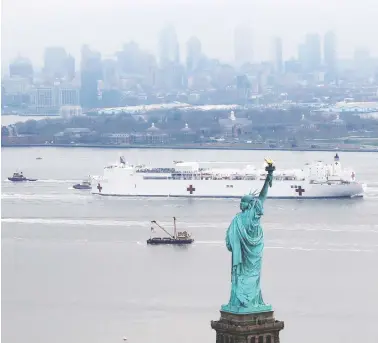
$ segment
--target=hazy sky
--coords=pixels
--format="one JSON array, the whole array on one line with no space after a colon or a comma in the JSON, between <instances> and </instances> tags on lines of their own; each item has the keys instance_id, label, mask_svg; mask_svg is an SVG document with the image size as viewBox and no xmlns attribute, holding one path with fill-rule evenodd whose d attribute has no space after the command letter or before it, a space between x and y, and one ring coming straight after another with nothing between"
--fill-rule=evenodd
<instances>
[{"instance_id":1,"label":"hazy sky","mask_svg":"<svg viewBox=\"0 0 378 343\"><path fill-rule=\"evenodd\" d=\"M165 23L169 22L175 25L181 45L181 57L185 54L184 42L192 35L198 36L201 40L204 52L209 55L227 61L233 60L233 28L239 23L249 23L253 29L254 35L253 49L256 60L266 59L270 57L272 36L277 35L282 37L285 57L296 55L297 51L296 46L307 32L318 32L322 34L328 30L334 30L338 37L338 50L341 57L351 57L356 46L367 46L373 54L378 55L378 45L376 41L378 30L378 7L375 0L218 0L33 0L2 0L2 65L6 64L19 53L23 56L29 57L38 66L42 66L44 46L61 45L78 59L81 44L85 43L109 56L126 42L132 39L138 42L142 47L155 53L156 49L158 32Z\"/></svg>"}]
</instances>

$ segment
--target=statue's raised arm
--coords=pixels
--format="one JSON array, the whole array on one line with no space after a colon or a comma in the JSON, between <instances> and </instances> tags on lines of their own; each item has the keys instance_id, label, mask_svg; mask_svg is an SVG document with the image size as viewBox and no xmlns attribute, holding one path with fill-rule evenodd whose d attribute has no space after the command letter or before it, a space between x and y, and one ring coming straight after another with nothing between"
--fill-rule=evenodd
<instances>
[{"instance_id":1,"label":"statue's raised arm","mask_svg":"<svg viewBox=\"0 0 378 343\"><path fill-rule=\"evenodd\" d=\"M273 161L270 159L265 159L265 162L267 163L267 167L266 165L265 169L267 171L267 175L263 186L260 192L259 196L259 200L262 202L264 202L267 196L269 187L272 187L273 175L273 171L275 170L275 166L273 165Z\"/></svg>"}]
</instances>

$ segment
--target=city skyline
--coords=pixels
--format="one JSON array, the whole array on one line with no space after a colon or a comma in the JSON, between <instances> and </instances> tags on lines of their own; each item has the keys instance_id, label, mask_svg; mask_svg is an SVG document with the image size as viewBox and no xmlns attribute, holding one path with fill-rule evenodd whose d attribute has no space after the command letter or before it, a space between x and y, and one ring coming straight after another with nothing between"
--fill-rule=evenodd
<instances>
[{"instance_id":1,"label":"city skyline","mask_svg":"<svg viewBox=\"0 0 378 343\"><path fill-rule=\"evenodd\" d=\"M375 56L378 52L371 39L371 19L377 13L376 9L365 11L370 0L363 0L344 9L343 17L338 15L338 0L317 10L315 1L308 0L298 4L293 1L287 1L283 4L272 0L263 3L258 1L252 6L236 0L232 5L221 1L216 4L209 0L191 5L182 1L179 6L175 6L167 0L162 1L159 6L153 2L141 1L137 3L131 1L126 4L111 0L106 7L102 1L94 2L88 10L80 3L55 1L54 8L43 9L44 2L39 0L30 4L21 0L16 3L7 0L3 2L2 45L2 68L19 54L24 57L28 57L37 68L42 66L44 48L50 46L62 46L79 61L81 44L87 44L102 53L104 57L112 55L121 48L123 44L131 40L136 41L140 46L158 56L158 35L165 23L171 23L175 26L180 47L181 63L185 61L185 44L192 35L200 38L203 54L219 59L223 62L232 62L234 58L234 30L237 25L251 25L253 37L253 61L270 60L271 54L272 36L279 36L282 40L284 59L297 56L297 46L307 33L319 33L322 37L328 31L334 31L337 37L338 53L339 58L352 58L356 48L361 47L367 48ZM34 10L32 18L26 15L31 4Z\"/></svg>"},{"instance_id":2,"label":"city skyline","mask_svg":"<svg viewBox=\"0 0 378 343\"><path fill-rule=\"evenodd\" d=\"M152 52L140 46L139 43L133 40L126 42L117 50L110 54L104 54L102 51L91 46L90 48L98 52L103 60L116 60L125 46L132 44L136 45L139 49L151 54L158 64L162 65L166 62L170 62L179 63L188 67L188 58L194 58L190 55L197 54L197 59L203 56L212 59L218 59L222 63L230 64L239 67L245 63L251 63L272 62L276 70L280 71L285 61L296 60L303 63L306 60L311 60L309 69L324 67L331 68L335 68L338 60L348 59L351 60L359 60L361 54L370 58L378 57L372 54L370 49L362 46L354 47L353 53L347 58L339 55L339 49L338 38L334 31L328 31L323 35L316 33L308 33L304 35L298 45L295 53L289 57L285 56L285 43L280 36L274 36L270 38L270 46L266 59L257 60L253 57L255 53L253 36L249 25L240 25L235 27L233 33L233 40L232 55L229 61L223 61L214 56L206 55L203 50L201 40L196 36L192 36L182 45L178 40L174 25L168 24L159 31L157 52ZM21 59L27 60L31 62L36 71L44 69L46 62L46 53L51 50L60 50L76 63L76 69L80 70L83 47L88 47L88 44L82 44L80 48L80 54L75 56L63 46L54 45L45 47L42 54L42 59L41 63L36 65L30 57L20 54L12 57L9 63L5 64L4 58L2 61L2 74L8 74L8 69L9 65ZM251 44L243 44L243 42L249 42Z\"/></svg>"}]
</instances>

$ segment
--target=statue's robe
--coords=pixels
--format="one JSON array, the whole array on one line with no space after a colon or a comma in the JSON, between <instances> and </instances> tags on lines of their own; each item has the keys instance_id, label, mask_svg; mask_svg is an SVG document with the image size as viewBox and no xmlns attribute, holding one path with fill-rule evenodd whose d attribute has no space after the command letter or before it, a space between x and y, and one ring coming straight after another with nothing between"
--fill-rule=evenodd
<instances>
[{"instance_id":1,"label":"statue's robe","mask_svg":"<svg viewBox=\"0 0 378 343\"><path fill-rule=\"evenodd\" d=\"M228 250L232 252L232 286L229 304L224 306L224 310L230 310L238 312L241 307L248 311L257 311L271 305L265 305L262 297L260 285L260 277L264 244L264 239L262 227L260 225L260 218L263 214L263 204L261 200L257 198L253 202L252 208L246 210L236 215L232 221L227 231L226 238L226 243Z\"/></svg>"}]
</instances>

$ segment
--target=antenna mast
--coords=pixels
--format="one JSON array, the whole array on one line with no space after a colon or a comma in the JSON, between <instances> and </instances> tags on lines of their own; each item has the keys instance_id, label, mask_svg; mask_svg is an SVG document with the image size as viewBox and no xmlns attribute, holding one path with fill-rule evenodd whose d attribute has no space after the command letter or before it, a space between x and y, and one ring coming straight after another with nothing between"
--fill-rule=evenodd
<instances>
[{"instance_id":1,"label":"antenna mast","mask_svg":"<svg viewBox=\"0 0 378 343\"><path fill-rule=\"evenodd\" d=\"M174 237L176 240L176 217L173 217L174 223Z\"/></svg>"}]
</instances>

